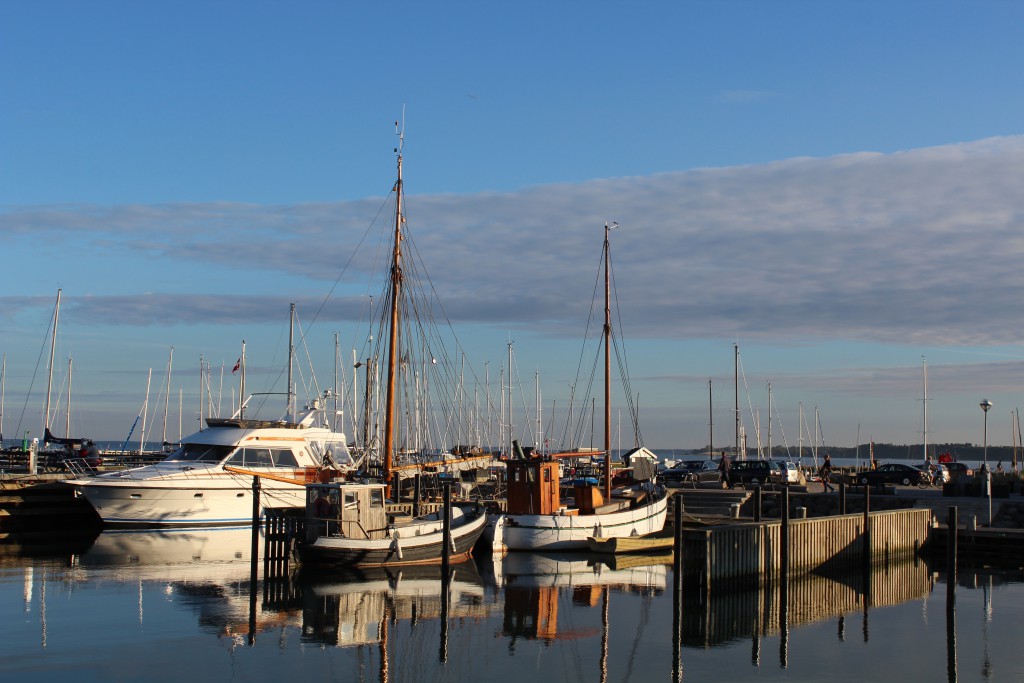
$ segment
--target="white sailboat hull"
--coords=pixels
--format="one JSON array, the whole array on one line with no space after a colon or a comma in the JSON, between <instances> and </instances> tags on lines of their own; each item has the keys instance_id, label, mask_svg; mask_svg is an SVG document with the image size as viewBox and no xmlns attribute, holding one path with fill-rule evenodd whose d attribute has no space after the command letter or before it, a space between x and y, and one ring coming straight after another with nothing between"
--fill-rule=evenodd
<instances>
[{"instance_id":1,"label":"white sailboat hull","mask_svg":"<svg viewBox=\"0 0 1024 683\"><path fill-rule=\"evenodd\" d=\"M483 537L494 553L501 554L509 551L524 550L556 551L567 550L588 550L587 537L624 537L650 534L663 529L667 518L667 498L663 497L647 505L633 509L601 514L580 515L576 514L558 514L540 515L503 513L490 516Z\"/></svg>"}]
</instances>

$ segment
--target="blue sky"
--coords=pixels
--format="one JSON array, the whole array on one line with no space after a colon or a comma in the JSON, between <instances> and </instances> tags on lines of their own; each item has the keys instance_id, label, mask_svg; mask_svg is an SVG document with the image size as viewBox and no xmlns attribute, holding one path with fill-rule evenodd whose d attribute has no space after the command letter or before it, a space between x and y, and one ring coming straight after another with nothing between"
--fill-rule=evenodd
<instances>
[{"instance_id":1,"label":"blue sky","mask_svg":"<svg viewBox=\"0 0 1024 683\"><path fill-rule=\"evenodd\" d=\"M817 407L825 443L921 442L923 358L928 361L930 441L982 442L981 398L990 398L989 443L1009 444L1024 371L1017 327L1024 274L1020 188L1024 173L1022 5L1009 2L641 2L637 3L55 2L5 2L0 11L0 352L6 356L4 437L40 431L46 360L39 361L58 287L63 291L57 370L73 358L73 431L104 439L123 439L141 407L152 367L151 407L174 346L173 393L183 395L185 432L195 425L199 358L230 370L244 339L251 362L271 384L285 356L289 302L310 327L308 341L321 385L333 372L333 334L346 355L365 337L367 263L349 261L394 181L394 121L406 113L405 185L420 256L478 375L488 366L493 390L512 338L520 380L530 386L539 373L545 404L567 405L605 221L622 224L611 240L622 320L645 443L656 448L701 446L708 440L708 379L712 380L716 445L733 441L733 343L739 344L744 375L740 402L752 445L755 421L767 432L767 383L773 387L773 442L797 446L799 405L811 421Z\"/></svg>"}]
</instances>

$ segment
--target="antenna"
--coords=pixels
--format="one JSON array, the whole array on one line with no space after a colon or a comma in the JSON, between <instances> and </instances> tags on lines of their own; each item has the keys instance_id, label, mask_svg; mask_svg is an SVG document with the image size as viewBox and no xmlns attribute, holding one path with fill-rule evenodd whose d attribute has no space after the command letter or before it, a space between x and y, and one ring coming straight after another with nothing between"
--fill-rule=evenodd
<instances>
[{"instance_id":1,"label":"antenna","mask_svg":"<svg viewBox=\"0 0 1024 683\"><path fill-rule=\"evenodd\" d=\"M405 106L403 103L401 122L397 121L395 123L395 129L396 135L399 139L398 146L394 148L394 152L398 155L401 156L404 146L405 111Z\"/></svg>"}]
</instances>

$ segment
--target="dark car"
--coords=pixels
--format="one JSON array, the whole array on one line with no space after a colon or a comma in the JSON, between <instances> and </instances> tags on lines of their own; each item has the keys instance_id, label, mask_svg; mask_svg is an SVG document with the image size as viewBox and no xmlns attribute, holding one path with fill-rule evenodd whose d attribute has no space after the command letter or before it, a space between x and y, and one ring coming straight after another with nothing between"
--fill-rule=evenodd
<instances>
[{"instance_id":1,"label":"dark car","mask_svg":"<svg viewBox=\"0 0 1024 683\"><path fill-rule=\"evenodd\" d=\"M719 483L721 479L717 461L709 460L690 460L678 462L673 468L666 470L659 475L660 480L668 487L696 486L697 484L706 482Z\"/></svg>"},{"instance_id":2,"label":"dark car","mask_svg":"<svg viewBox=\"0 0 1024 683\"><path fill-rule=\"evenodd\" d=\"M960 477L968 477L974 475L974 470L962 462L946 462L942 463L950 473L951 480L954 480Z\"/></svg>"},{"instance_id":3,"label":"dark car","mask_svg":"<svg viewBox=\"0 0 1024 683\"><path fill-rule=\"evenodd\" d=\"M899 484L905 486L916 485L929 482L929 473L919 468L904 464L892 463L881 465L876 469L856 474L856 481L863 485L873 485L886 483Z\"/></svg>"},{"instance_id":4,"label":"dark car","mask_svg":"<svg viewBox=\"0 0 1024 683\"><path fill-rule=\"evenodd\" d=\"M767 460L747 460L743 461L736 461L731 464L730 477L733 485L754 486L762 486L779 485L784 482L785 476L778 462Z\"/></svg>"}]
</instances>

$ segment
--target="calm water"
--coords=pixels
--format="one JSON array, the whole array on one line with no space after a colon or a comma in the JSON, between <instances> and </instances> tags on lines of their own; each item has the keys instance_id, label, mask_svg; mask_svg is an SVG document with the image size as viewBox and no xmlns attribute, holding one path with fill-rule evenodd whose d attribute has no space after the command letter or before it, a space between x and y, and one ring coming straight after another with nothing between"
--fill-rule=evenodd
<instances>
[{"instance_id":1,"label":"calm water","mask_svg":"<svg viewBox=\"0 0 1024 683\"><path fill-rule=\"evenodd\" d=\"M457 566L445 607L438 569L379 571L357 576L291 574L283 579L260 579L251 591L248 530L104 533L87 549L48 555L0 555L0 667L4 681L516 681L858 681L1024 681L1024 583L1004 574L961 573L953 624L947 620L945 582L922 562L900 564L872 573L870 607L864 608L863 577L819 577L790 583L786 610L777 590L713 592L708 598L698 586L684 586L681 621L675 620L672 568L667 560L649 559L607 564L589 555L542 556L517 553L499 562L481 561ZM672 638L679 623L682 647Z\"/></svg>"}]
</instances>

